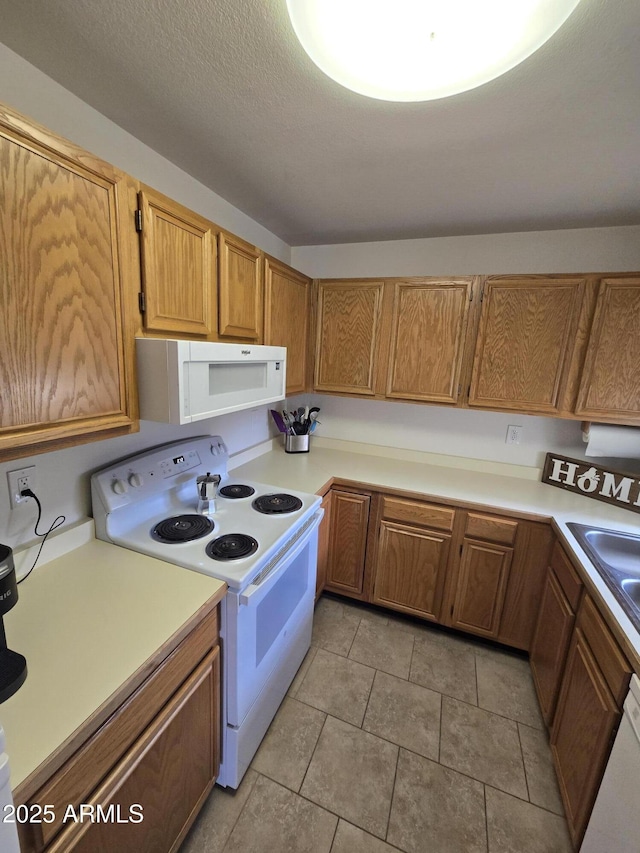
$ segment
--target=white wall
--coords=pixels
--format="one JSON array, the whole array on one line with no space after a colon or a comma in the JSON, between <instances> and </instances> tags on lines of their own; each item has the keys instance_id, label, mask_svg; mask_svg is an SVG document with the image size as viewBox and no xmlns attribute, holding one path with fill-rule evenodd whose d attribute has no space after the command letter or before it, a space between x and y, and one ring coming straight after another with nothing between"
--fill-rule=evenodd
<instances>
[{"instance_id":1,"label":"white wall","mask_svg":"<svg viewBox=\"0 0 640 853\"><path fill-rule=\"evenodd\" d=\"M444 275L604 272L640 271L640 226L581 229L404 240L370 243L296 247L292 249L292 265L314 278Z\"/></svg>"},{"instance_id":2,"label":"white wall","mask_svg":"<svg viewBox=\"0 0 640 853\"><path fill-rule=\"evenodd\" d=\"M4 45L0 43L0 103L4 103L167 195L285 262L290 263L290 248L285 242L173 164L68 91Z\"/></svg>"},{"instance_id":3,"label":"white wall","mask_svg":"<svg viewBox=\"0 0 640 853\"><path fill-rule=\"evenodd\" d=\"M311 395L304 401L321 408L317 436L384 446L533 467L542 467L546 451L553 451L572 456L584 454L580 422L515 414L465 410L435 406L361 399L324 395ZM520 445L505 445L507 428L509 424L521 425L523 429Z\"/></svg>"}]
</instances>

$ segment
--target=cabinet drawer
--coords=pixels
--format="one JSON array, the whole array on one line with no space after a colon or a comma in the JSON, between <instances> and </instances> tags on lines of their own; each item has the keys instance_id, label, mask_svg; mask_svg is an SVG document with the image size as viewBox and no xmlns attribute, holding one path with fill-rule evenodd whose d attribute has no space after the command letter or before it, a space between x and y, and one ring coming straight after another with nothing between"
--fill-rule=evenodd
<instances>
[{"instance_id":1,"label":"cabinet drawer","mask_svg":"<svg viewBox=\"0 0 640 853\"><path fill-rule=\"evenodd\" d=\"M452 530L455 513L455 509L419 502L396 498L384 497L383 502L383 519L412 523L427 527L450 531Z\"/></svg>"},{"instance_id":2,"label":"cabinet drawer","mask_svg":"<svg viewBox=\"0 0 640 853\"><path fill-rule=\"evenodd\" d=\"M218 636L218 608L215 609L185 639L98 731L69 760L36 795L30 802L53 805L57 820L53 823L36 825L43 835L35 841L35 847L26 849L42 849L60 829L60 822L67 806L82 803L153 720L184 681L209 651L216 645Z\"/></svg>"},{"instance_id":3,"label":"cabinet drawer","mask_svg":"<svg viewBox=\"0 0 640 853\"><path fill-rule=\"evenodd\" d=\"M608 628L590 597L585 596L578 616L577 625L582 631L599 666L617 704L621 707L627 692L631 674L631 669L618 644Z\"/></svg>"},{"instance_id":4,"label":"cabinet drawer","mask_svg":"<svg viewBox=\"0 0 640 853\"><path fill-rule=\"evenodd\" d=\"M583 584L571 562L560 544L556 542L552 552L550 564L565 595L574 612L577 612L578 606L583 588Z\"/></svg>"},{"instance_id":5,"label":"cabinet drawer","mask_svg":"<svg viewBox=\"0 0 640 853\"><path fill-rule=\"evenodd\" d=\"M483 514L469 513L467 517L467 522L465 532L465 536L472 538L487 540L507 545L512 545L515 539L518 523L515 521Z\"/></svg>"}]
</instances>

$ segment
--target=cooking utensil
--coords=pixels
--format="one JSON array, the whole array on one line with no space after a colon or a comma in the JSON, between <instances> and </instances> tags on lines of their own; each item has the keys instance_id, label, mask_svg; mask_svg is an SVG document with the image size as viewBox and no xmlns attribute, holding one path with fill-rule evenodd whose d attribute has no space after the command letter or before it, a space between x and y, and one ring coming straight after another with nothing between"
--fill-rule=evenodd
<instances>
[{"instance_id":1,"label":"cooking utensil","mask_svg":"<svg viewBox=\"0 0 640 853\"><path fill-rule=\"evenodd\" d=\"M287 434L288 430L282 417L277 410L270 410L271 415L278 429L282 433Z\"/></svg>"}]
</instances>

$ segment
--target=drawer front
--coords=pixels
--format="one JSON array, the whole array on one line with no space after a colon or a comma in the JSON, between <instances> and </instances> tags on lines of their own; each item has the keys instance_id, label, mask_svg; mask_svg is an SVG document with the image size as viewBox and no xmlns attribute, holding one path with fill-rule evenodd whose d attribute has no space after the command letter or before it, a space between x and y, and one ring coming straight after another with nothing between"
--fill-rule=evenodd
<instances>
[{"instance_id":1,"label":"drawer front","mask_svg":"<svg viewBox=\"0 0 640 853\"><path fill-rule=\"evenodd\" d=\"M518 527L518 522L499 517L475 513L469 513L467 517L465 536L494 542L506 545L513 545Z\"/></svg>"},{"instance_id":2,"label":"drawer front","mask_svg":"<svg viewBox=\"0 0 640 853\"><path fill-rule=\"evenodd\" d=\"M218 608L215 609L185 639L122 706L69 760L36 795L30 802L53 805L57 820L53 823L38 825L43 837L34 845L36 850L47 844L58 831L67 806L82 803L136 740L207 653L216 645L218 636Z\"/></svg>"},{"instance_id":3,"label":"drawer front","mask_svg":"<svg viewBox=\"0 0 640 853\"><path fill-rule=\"evenodd\" d=\"M452 531L455 514L455 510L451 508L398 498L384 497L383 502L383 519L417 524L426 527L448 531Z\"/></svg>"},{"instance_id":4,"label":"drawer front","mask_svg":"<svg viewBox=\"0 0 640 853\"><path fill-rule=\"evenodd\" d=\"M617 704L621 708L628 689L631 673L631 669L617 642L604 621L592 600L589 596L585 596L578 617L577 624L583 633Z\"/></svg>"},{"instance_id":5,"label":"drawer front","mask_svg":"<svg viewBox=\"0 0 640 853\"><path fill-rule=\"evenodd\" d=\"M565 595L575 614L578 608L583 589L583 584L579 576L560 543L556 542L552 552L550 564Z\"/></svg>"}]
</instances>

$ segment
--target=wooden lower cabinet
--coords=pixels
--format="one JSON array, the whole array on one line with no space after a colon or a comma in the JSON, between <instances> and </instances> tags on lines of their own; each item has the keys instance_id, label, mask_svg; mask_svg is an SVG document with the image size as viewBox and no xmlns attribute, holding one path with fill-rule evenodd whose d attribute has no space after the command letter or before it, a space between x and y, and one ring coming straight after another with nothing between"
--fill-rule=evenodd
<instances>
[{"instance_id":1,"label":"wooden lower cabinet","mask_svg":"<svg viewBox=\"0 0 640 853\"><path fill-rule=\"evenodd\" d=\"M590 598L585 596L571 642L551 734L551 747L571 838L576 846L580 843L592 809L622 712L622 704L628 685L631 671L628 663Z\"/></svg>"},{"instance_id":2,"label":"wooden lower cabinet","mask_svg":"<svg viewBox=\"0 0 640 853\"><path fill-rule=\"evenodd\" d=\"M326 589L358 598L363 598L366 546L371 496L338 490L331 490L331 520L329 550L326 574Z\"/></svg>"},{"instance_id":3,"label":"wooden lower cabinet","mask_svg":"<svg viewBox=\"0 0 640 853\"><path fill-rule=\"evenodd\" d=\"M560 684L564 669L578 606L583 590L583 585L569 559L559 543L556 543L547 572L535 631L530 652L530 661L533 678L545 723L550 726L555 710Z\"/></svg>"},{"instance_id":4,"label":"wooden lower cabinet","mask_svg":"<svg viewBox=\"0 0 640 853\"><path fill-rule=\"evenodd\" d=\"M453 611L451 615L451 626L489 637L497 637L499 630L513 552L512 548L500 545L465 539L463 543L457 582L453 600Z\"/></svg>"},{"instance_id":5,"label":"wooden lower cabinet","mask_svg":"<svg viewBox=\"0 0 640 853\"><path fill-rule=\"evenodd\" d=\"M439 621L442 596L451 539L450 534L382 520L380 527L376 577L371 600L375 603L418 615L435 621Z\"/></svg>"},{"instance_id":6,"label":"wooden lower cabinet","mask_svg":"<svg viewBox=\"0 0 640 853\"><path fill-rule=\"evenodd\" d=\"M220 758L220 650L217 610L205 617L124 703L28 800L28 805L49 805L56 817L54 823L20 825L21 853L158 853L175 853L216 781ZM83 806L84 820L75 819Z\"/></svg>"}]
</instances>

